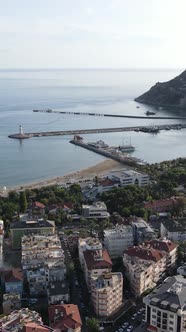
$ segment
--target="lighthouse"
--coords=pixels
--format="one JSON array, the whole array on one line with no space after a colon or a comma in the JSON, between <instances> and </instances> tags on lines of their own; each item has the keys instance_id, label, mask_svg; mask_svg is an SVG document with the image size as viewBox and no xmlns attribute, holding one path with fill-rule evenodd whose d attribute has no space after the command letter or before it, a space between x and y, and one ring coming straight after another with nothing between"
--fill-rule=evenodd
<instances>
[{"instance_id":1,"label":"lighthouse","mask_svg":"<svg viewBox=\"0 0 186 332\"><path fill-rule=\"evenodd\" d=\"M24 135L23 128L20 124L19 126L19 135L22 136Z\"/></svg>"}]
</instances>

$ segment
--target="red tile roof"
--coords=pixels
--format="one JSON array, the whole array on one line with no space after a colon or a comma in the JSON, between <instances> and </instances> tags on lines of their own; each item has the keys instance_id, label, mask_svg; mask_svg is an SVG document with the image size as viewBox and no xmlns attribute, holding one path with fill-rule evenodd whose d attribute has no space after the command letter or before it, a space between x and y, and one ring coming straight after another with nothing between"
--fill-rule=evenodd
<instances>
[{"instance_id":1,"label":"red tile roof","mask_svg":"<svg viewBox=\"0 0 186 332\"><path fill-rule=\"evenodd\" d=\"M32 322L30 323L25 324L24 329L23 331L26 332L50 332L54 331L53 329L39 324L33 322L32 324Z\"/></svg>"},{"instance_id":2,"label":"red tile roof","mask_svg":"<svg viewBox=\"0 0 186 332\"><path fill-rule=\"evenodd\" d=\"M34 204L34 206L40 208L40 209L44 209L45 207L45 205L39 202L35 201Z\"/></svg>"},{"instance_id":3,"label":"red tile roof","mask_svg":"<svg viewBox=\"0 0 186 332\"><path fill-rule=\"evenodd\" d=\"M132 247L127 249L124 253L128 255L133 257L137 257L141 259L148 260L156 262L160 261L162 258L166 256L166 253L162 251L156 249L144 247L140 247L141 246L137 247Z\"/></svg>"},{"instance_id":4,"label":"red tile roof","mask_svg":"<svg viewBox=\"0 0 186 332\"><path fill-rule=\"evenodd\" d=\"M79 312L78 306L73 304L63 304L59 305L53 305L48 308L49 314L49 319L51 323L51 325L54 329L58 329L63 332L68 330L69 328L73 330L77 328L82 326L82 323L81 318Z\"/></svg>"},{"instance_id":5,"label":"red tile roof","mask_svg":"<svg viewBox=\"0 0 186 332\"><path fill-rule=\"evenodd\" d=\"M154 210L161 211L159 210L163 211L167 209L171 208L175 205L177 204L177 200L176 199L172 197L172 198L163 199L159 200L155 200L151 202L145 202L144 205L145 208Z\"/></svg>"},{"instance_id":6,"label":"red tile roof","mask_svg":"<svg viewBox=\"0 0 186 332\"><path fill-rule=\"evenodd\" d=\"M96 260L96 251L91 250L87 250L83 252L85 261L87 266L88 270L94 269L111 268L112 268L112 262L109 255L107 250L105 249L103 249L102 254L102 259L100 260Z\"/></svg>"},{"instance_id":7,"label":"red tile roof","mask_svg":"<svg viewBox=\"0 0 186 332\"><path fill-rule=\"evenodd\" d=\"M106 187L111 186L115 186L113 185L119 182L117 182L109 179L105 179L101 181L100 184L101 186Z\"/></svg>"},{"instance_id":8,"label":"red tile roof","mask_svg":"<svg viewBox=\"0 0 186 332\"><path fill-rule=\"evenodd\" d=\"M178 244L175 243L169 240L162 240L154 239L156 240L152 240L144 243L147 245L150 245L151 247L152 248L167 252L169 252L169 253L173 250L178 247Z\"/></svg>"}]
</instances>

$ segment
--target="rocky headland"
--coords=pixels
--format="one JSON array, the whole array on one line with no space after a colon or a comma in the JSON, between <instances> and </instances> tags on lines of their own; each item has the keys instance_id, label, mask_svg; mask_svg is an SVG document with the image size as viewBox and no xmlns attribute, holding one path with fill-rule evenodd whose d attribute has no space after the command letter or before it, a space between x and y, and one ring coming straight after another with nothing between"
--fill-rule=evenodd
<instances>
[{"instance_id":1,"label":"rocky headland","mask_svg":"<svg viewBox=\"0 0 186 332\"><path fill-rule=\"evenodd\" d=\"M160 83L160 82L156 83L151 89L135 99L135 101L151 105L168 107L172 107L182 109L186 109L186 69L185 71L180 74L180 75L169 81Z\"/></svg>"}]
</instances>

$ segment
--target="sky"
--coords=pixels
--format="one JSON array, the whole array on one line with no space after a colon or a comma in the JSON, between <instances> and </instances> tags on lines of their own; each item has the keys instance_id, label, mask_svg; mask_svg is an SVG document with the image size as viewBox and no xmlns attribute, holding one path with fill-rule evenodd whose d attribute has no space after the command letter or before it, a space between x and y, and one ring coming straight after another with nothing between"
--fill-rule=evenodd
<instances>
[{"instance_id":1,"label":"sky","mask_svg":"<svg viewBox=\"0 0 186 332\"><path fill-rule=\"evenodd\" d=\"M186 45L185 41L186 25L185 15L186 11L186 0L59 0L0 0L0 69L15 68L185 68L186 56Z\"/></svg>"}]
</instances>

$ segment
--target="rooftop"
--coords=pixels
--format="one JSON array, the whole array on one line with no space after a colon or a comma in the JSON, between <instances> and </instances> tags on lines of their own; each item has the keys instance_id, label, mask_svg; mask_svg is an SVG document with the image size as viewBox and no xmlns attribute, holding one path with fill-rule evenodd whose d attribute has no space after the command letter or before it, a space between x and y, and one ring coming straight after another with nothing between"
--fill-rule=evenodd
<instances>
[{"instance_id":1,"label":"rooftop","mask_svg":"<svg viewBox=\"0 0 186 332\"><path fill-rule=\"evenodd\" d=\"M14 282L22 282L23 280L23 275L22 270L18 268L13 268L15 269L5 270L1 270L1 276L3 276L3 278L6 283L11 282L11 283Z\"/></svg>"},{"instance_id":2,"label":"rooftop","mask_svg":"<svg viewBox=\"0 0 186 332\"><path fill-rule=\"evenodd\" d=\"M105 248L103 251L102 249L102 253L101 257L96 255L95 251L89 250L84 251L84 257L88 270L95 269L107 268L111 268L112 266L112 262L109 255L107 250Z\"/></svg>"},{"instance_id":3,"label":"rooftop","mask_svg":"<svg viewBox=\"0 0 186 332\"><path fill-rule=\"evenodd\" d=\"M66 331L69 329L75 329L82 326L82 323L79 311L78 306L73 304L62 304L60 305L54 305L50 306L48 310L49 312L49 319L51 323L51 327L52 326L56 329L58 329L58 327L60 331Z\"/></svg>"},{"instance_id":4,"label":"rooftop","mask_svg":"<svg viewBox=\"0 0 186 332\"><path fill-rule=\"evenodd\" d=\"M27 219L26 221L22 221L12 222L10 225L10 229L14 230L15 229L24 229L43 228L51 228L55 227L55 225L53 221L52 221L41 219L33 220L35 219Z\"/></svg>"},{"instance_id":5,"label":"rooftop","mask_svg":"<svg viewBox=\"0 0 186 332\"><path fill-rule=\"evenodd\" d=\"M123 252L129 256L133 257L137 257L144 260L157 262L161 260L162 258L166 256L166 253L157 249L149 248L148 248L144 246L136 246L129 248Z\"/></svg>"},{"instance_id":6,"label":"rooftop","mask_svg":"<svg viewBox=\"0 0 186 332\"><path fill-rule=\"evenodd\" d=\"M27 308L23 308L23 309L13 311L11 314L0 319L0 324L2 324L3 332L19 332L23 331L23 327L28 323L34 322L38 324L42 324L42 320L40 316L36 311L32 311Z\"/></svg>"},{"instance_id":7,"label":"rooftop","mask_svg":"<svg viewBox=\"0 0 186 332\"><path fill-rule=\"evenodd\" d=\"M157 249L163 251L170 252L178 247L178 244L175 243L167 239L156 239L146 242L145 243L146 245L150 245L151 248Z\"/></svg>"},{"instance_id":8,"label":"rooftop","mask_svg":"<svg viewBox=\"0 0 186 332\"><path fill-rule=\"evenodd\" d=\"M186 296L186 279L179 275L171 277L169 277L164 280L164 283L157 288L144 299L149 301L151 305L157 306L161 308L175 312L179 309L186 310L186 306L185 302Z\"/></svg>"},{"instance_id":9,"label":"rooftop","mask_svg":"<svg viewBox=\"0 0 186 332\"><path fill-rule=\"evenodd\" d=\"M183 219L179 218L181 219L173 219L163 220L162 223L166 228L169 232L180 232L184 231L185 233L186 229L186 218L181 218Z\"/></svg>"},{"instance_id":10,"label":"rooftop","mask_svg":"<svg viewBox=\"0 0 186 332\"><path fill-rule=\"evenodd\" d=\"M118 170L112 171L109 173L115 177L119 177L128 178L136 176L149 176L143 173L138 171L138 172L132 169L128 169L124 170L120 169L122 170Z\"/></svg>"},{"instance_id":11,"label":"rooftop","mask_svg":"<svg viewBox=\"0 0 186 332\"><path fill-rule=\"evenodd\" d=\"M113 235L117 233L122 235L122 233L133 234L133 231L131 226L129 225L117 225L113 228L109 229L105 229L104 232L104 236L107 236L105 237Z\"/></svg>"}]
</instances>

